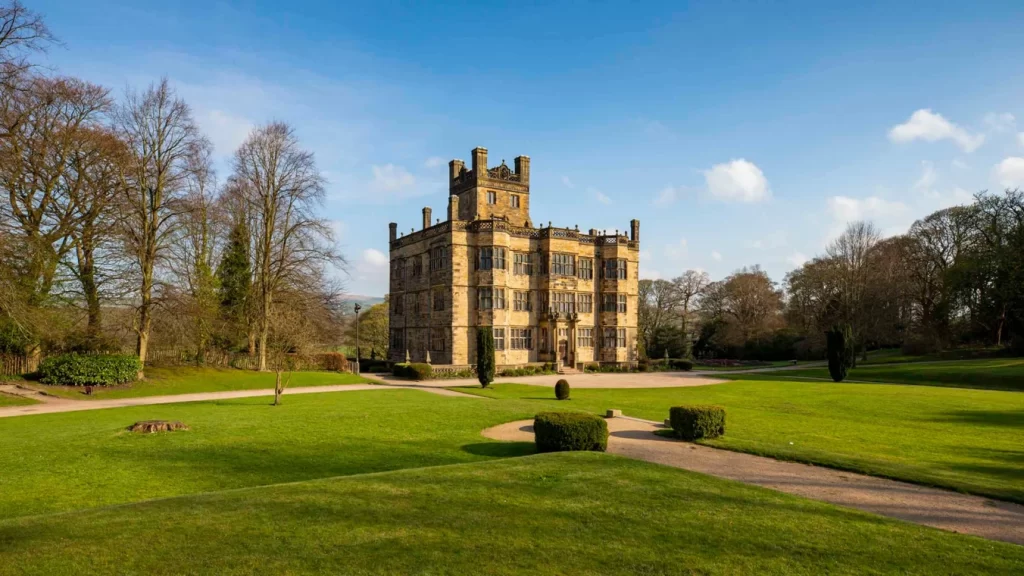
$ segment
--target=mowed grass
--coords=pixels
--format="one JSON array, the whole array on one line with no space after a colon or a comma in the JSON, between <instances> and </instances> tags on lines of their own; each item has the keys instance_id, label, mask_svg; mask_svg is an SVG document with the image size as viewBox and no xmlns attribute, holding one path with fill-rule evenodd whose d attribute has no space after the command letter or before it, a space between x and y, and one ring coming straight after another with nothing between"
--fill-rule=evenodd
<instances>
[{"instance_id":1,"label":"mowed grass","mask_svg":"<svg viewBox=\"0 0 1024 576\"><path fill-rule=\"evenodd\" d=\"M667 419L670 406L686 404L719 404L727 409L727 430L724 436L704 443L715 447L828 466L985 495L1024 503L1024 393L915 386L769 381L736 381L724 384L681 388L623 389L571 389L571 401L555 401L552 389L534 386L501 384L485 389L464 387L457 390L495 398L532 402L536 410L556 408L601 412L610 408L621 409L627 415L658 421Z\"/></svg>"},{"instance_id":2,"label":"mowed grass","mask_svg":"<svg viewBox=\"0 0 1024 576\"><path fill-rule=\"evenodd\" d=\"M21 406L39 403L32 399L0 393L0 407Z\"/></svg>"},{"instance_id":3,"label":"mowed grass","mask_svg":"<svg viewBox=\"0 0 1024 576\"><path fill-rule=\"evenodd\" d=\"M411 390L377 390L284 396L282 406L270 406L271 397L136 407L0 418L0 518L71 510L194 493L353 474L474 461L534 451L531 445L505 444L487 440L479 432L486 427L534 415L522 402L501 403L472 398L455 398ZM133 422L150 419L180 420L190 427L189 431L144 435L125 431Z\"/></svg>"},{"instance_id":4,"label":"mowed grass","mask_svg":"<svg viewBox=\"0 0 1024 576\"><path fill-rule=\"evenodd\" d=\"M906 363L902 364L874 364L862 365L850 370L847 377L850 380L872 382L954 387L999 390L1024 391L1024 357L1004 359L963 360ZM783 372L786 378L798 377L830 379L827 367L796 369ZM759 376L764 378L775 379L771 373Z\"/></svg>"},{"instance_id":5,"label":"mowed grass","mask_svg":"<svg viewBox=\"0 0 1024 576\"><path fill-rule=\"evenodd\" d=\"M461 465L426 468L224 492L141 503L128 506L0 521L1 574L299 574L826 574L1007 574L1024 572L1024 547L945 532L666 467L596 453L560 453Z\"/></svg>"},{"instance_id":6,"label":"mowed grass","mask_svg":"<svg viewBox=\"0 0 1024 576\"><path fill-rule=\"evenodd\" d=\"M84 400L111 399L237 390L274 389L276 373L223 368L177 367L150 367L145 370L146 379L125 386L105 387L94 387L91 395L84 395L84 388L46 385L35 383L33 387L60 397ZM370 381L357 374L319 371L291 373L290 387L337 385L366 383ZM282 376L287 379L288 374Z\"/></svg>"}]
</instances>

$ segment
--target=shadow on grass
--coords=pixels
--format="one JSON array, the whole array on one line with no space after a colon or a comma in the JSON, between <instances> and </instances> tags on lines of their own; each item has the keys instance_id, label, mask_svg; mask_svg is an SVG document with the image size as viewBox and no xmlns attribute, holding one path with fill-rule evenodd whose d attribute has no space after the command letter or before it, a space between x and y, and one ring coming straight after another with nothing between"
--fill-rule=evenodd
<instances>
[{"instance_id":1,"label":"shadow on grass","mask_svg":"<svg viewBox=\"0 0 1024 576\"><path fill-rule=\"evenodd\" d=\"M934 421L945 422L953 421L970 424L1019 428L1024 429L1024 410L998 411L964 410L944 413L942 416Z\"/></svg>"},{"instance_id":2,"label":"shadow on grass","mask_svg":"<svg viewBox=\"0 0 1024 576\"><path fill-rule=\"evenodd\" d=\"M536 454L537 452L535 444L531 442L488 442L484 443L479 443L469 444L462 446L462 450L473 455L500 458L515 457Z\"/></svg>"}]
</instances>

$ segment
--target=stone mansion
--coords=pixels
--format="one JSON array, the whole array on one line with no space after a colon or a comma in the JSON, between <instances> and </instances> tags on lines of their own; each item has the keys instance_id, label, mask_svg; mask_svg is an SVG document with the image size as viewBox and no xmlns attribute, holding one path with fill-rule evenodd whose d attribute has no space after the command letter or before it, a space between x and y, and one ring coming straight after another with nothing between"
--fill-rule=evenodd
<instances>
[{"instance_id":1,"label":"stone mansion","mask_svg":"<svg viewBox=\"0 0 1024 576\"><path fill-rule=\"evenodd\" d=\"M578 368L587 363L627 364L636 361L639 242L639 220L630 221L629 235L551 226L534 226L530 213L530 158L525 156L516 157L513 169L504 164L488 169L486 148L474 148L470 168L461 160L450 161L447 219L431 221L431 208L423 208L421 230L399 235L396 223L390 223L390 359L466 367L476 363L476 327L491 326L495 337L497 366L510 367L539 363L557 363L561 367Z\"/></svg>"}]
</instances>

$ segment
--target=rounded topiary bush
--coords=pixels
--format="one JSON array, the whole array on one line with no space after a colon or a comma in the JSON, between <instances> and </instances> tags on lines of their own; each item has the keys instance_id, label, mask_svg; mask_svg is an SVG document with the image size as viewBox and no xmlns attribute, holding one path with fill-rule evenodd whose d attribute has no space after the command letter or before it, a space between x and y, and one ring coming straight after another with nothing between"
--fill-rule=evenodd
<instances>
[{"instance_id":1,"label":"rounded topiary bush","mask_svg":"<svg viewBox=\"0 0 1024 576\"><path fill-rule=\"evenodd\" d=\"M670 424L676 436L684 440L691 441L704 438L714 438L725 434L725 409L719 406L709 405L695 405L693 406L678 406L670 408Z\"/></svg>"},{"instance_id":2,"label":"rounded topiary bush","mask_svg":"<svg viewBox=\"0 0 1024 576\"><path fill-rule=\"evenodd\" d=\"M692 370L693 366L692 361L685 359L672 359L670 365L672 368L677 370L688 371Z\"/></svg>"},{"instance_id":3,"label":"rounded topiary bush","mask_svg":"<svg viewBox=\"0 0 1024 576\"><path fill-rule=\"evenodd\" d=\"M570 387L568 382L564 379L561 379L556 382L555 389L555 395L558 400L568 400L570 396Z\"/></svg>"},{"instance_id":4,"label":"rounded topiary bush","mask_svg":"<svg viewBox=\"0 0 1024 576\"><path fill-rule=\"evenodd\" d=\"M433 369L430 364L422 363L396 363L393 367L392 371L393 375L414 380L428 380L432 378L433 374Z\"/></svg>"},{"instance_id":5,"label":"rounded topiary bush","mask_svg":"<svg viewBox=\"0 0 1024 576\"><path fill-rule=\"evenodd\" d=\"M124 384L135 380L143 366L136 355L81 355L72 353L49 357L43 360L39 368L40 381L45 384L73 386L102 386Z\"/></svg>"},{"instance_id":6,"label":"rounded topiary bush","mask_svg":"<svg viewBox=\"0 0 1024 576\"><path fill-rule=\"evenodd\" d=\"M568 451L605 451L607 446L608 430L606 421L601 417L591 414L575 412L546 412L537 414L534 420L535 443L539 452Z\"/></svg>"}]
</instances>

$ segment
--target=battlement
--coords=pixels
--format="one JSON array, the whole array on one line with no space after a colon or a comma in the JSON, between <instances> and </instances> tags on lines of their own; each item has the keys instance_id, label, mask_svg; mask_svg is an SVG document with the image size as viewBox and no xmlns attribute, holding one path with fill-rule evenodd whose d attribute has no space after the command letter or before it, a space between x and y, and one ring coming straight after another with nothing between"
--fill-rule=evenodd
<instances>
[{"instance_id":1,"label":"battlement","mask_svg":"<svg viewBox=\"0 0 1024 576\"><path fill-rule=\"evenodd\" d=\"M529 194L530 158L523 155L515 157L512 168L507 166L504 160L497 167L488 168L488 149L478 146L471 151L471 164L468 169L462 159L453 159L449 164L449 185L451 194L459 194L467 190L484 185L500 188L524 194Z\"/></svg>"}]
</instances>

